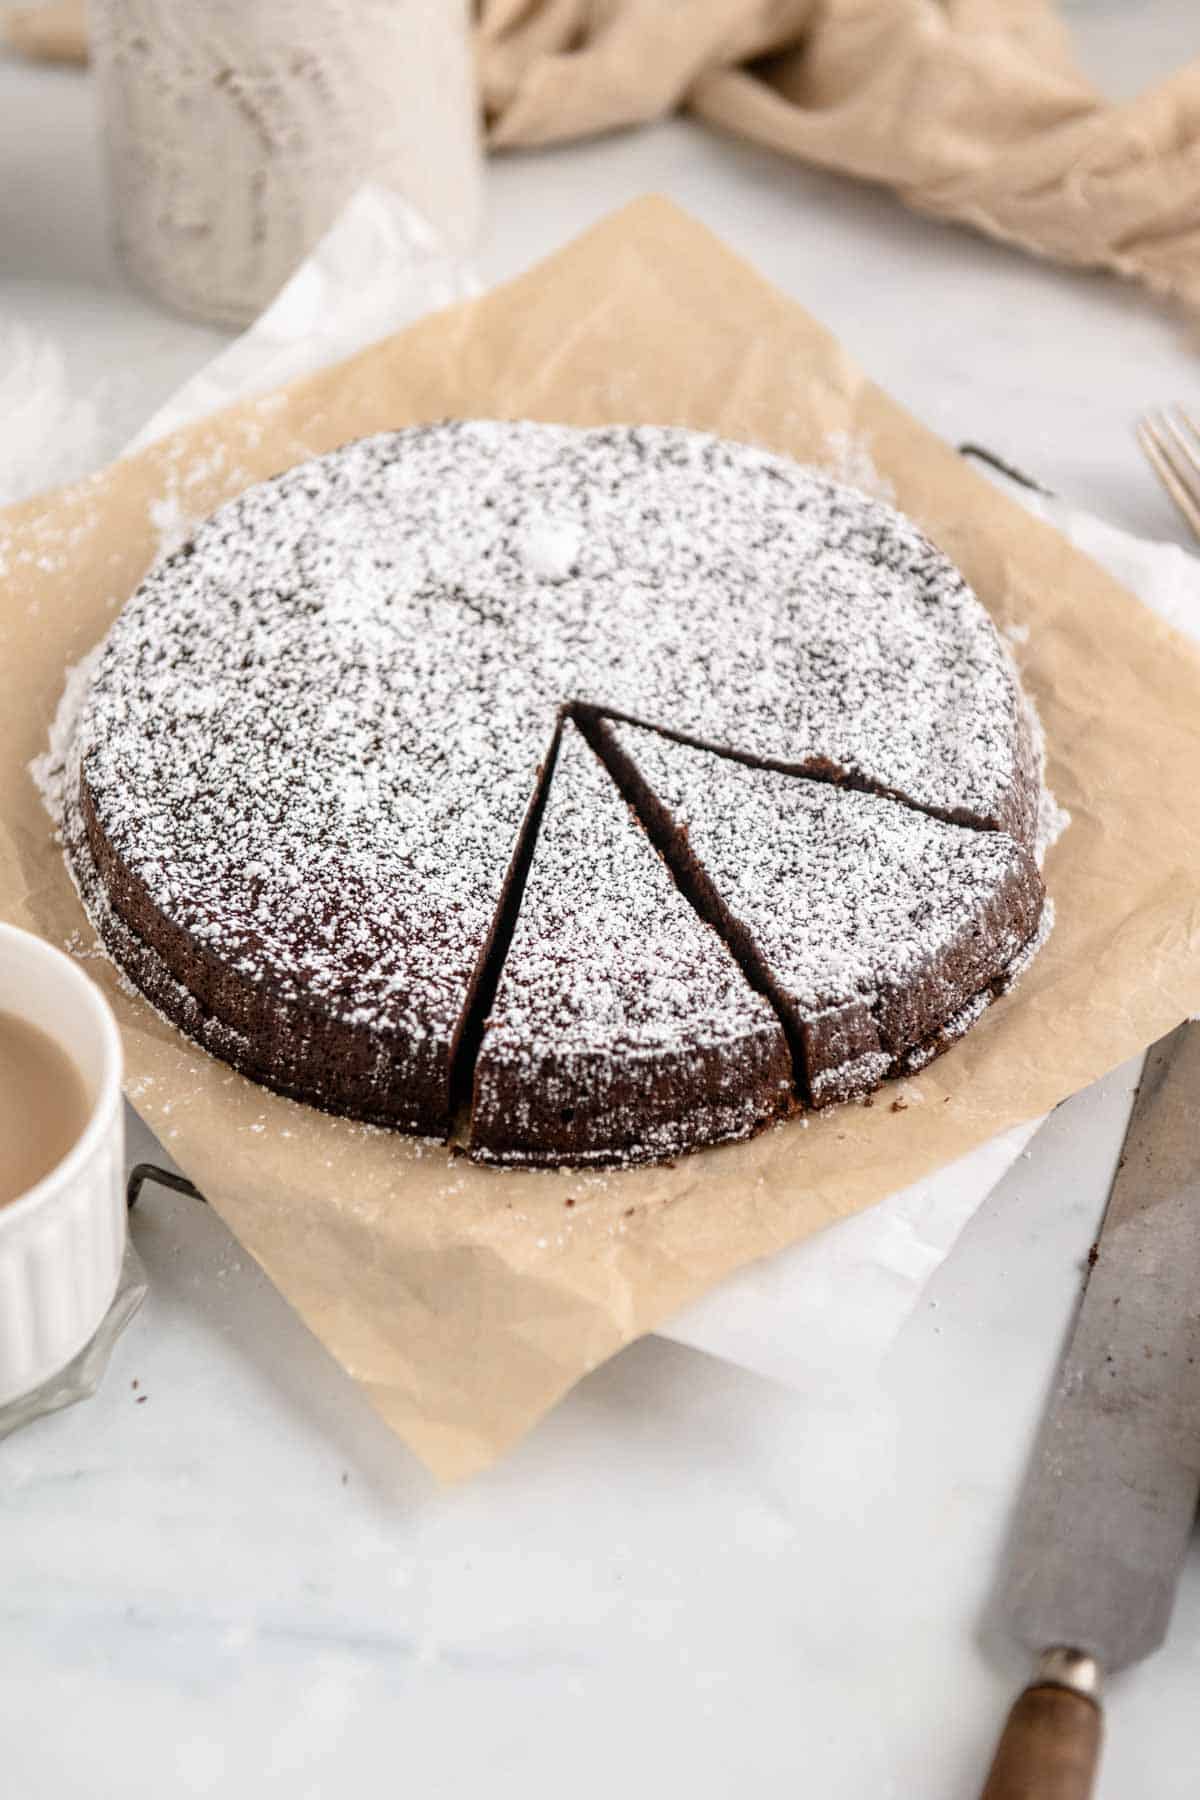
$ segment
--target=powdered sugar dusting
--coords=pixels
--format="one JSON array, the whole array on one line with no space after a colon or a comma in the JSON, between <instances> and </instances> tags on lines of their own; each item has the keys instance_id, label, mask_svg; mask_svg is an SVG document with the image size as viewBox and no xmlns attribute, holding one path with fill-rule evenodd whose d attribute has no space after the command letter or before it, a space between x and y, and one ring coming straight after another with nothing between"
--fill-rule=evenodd
<instances>
[{"instance_id":1,"label":"powdered sugar dusting","mask_svg":"<svg viewBox=\"0 0 1200 1800\"><path fill-rule=\"evenodd\" d=\"M811 1087L814 1104L818 1106L854 1095L868 1094L880 1085L890 1072L894 1060L884 1051L865 1051L859 1055L827 1068L815 1070L811 1078Z\"/></svg>"},{"instance_id":2,"label":"powdered sugar dusting","mask_svg":"<svg viewBox=\"0 0 1200 1800\"><path fill-rule=\"evenodd\" d=\"M610 729L672 816L733 914L744 923L789 997L805 1014L814 1014L858 996L874 1004L882 988L907 985L924 972L948 942L980 920L1028 858L1009 837L948 824L888 799L756 768L671 741L657 733L615 723ZM1028 928L996 944L1000 963L1006 963L1030 934Z\"/></svg>"},{"instance_id":3,"label":"powdered sugar dusting","mask_svg":"<svg viewBox=\"0 0 1200 1800\"><path fill-rule=\"evenodd\" d=\"M554 722L552 711L487 676L477 657L477 615L433 590L413 566L419 554L396 532L390 510L371 506L371 478L386 478L388 464L367 448L353 447L326 485L311 464L214 515L188 550L155 570L115 627L95 682L83 732L83 765L108 842L169 919L250 982L269 980L287 996L318 1000L349 1023L403 1031L411 1038L452 1034Z\"/></svg>"},{"instance_id":4,"label":"powdered sugar dusting","mask_svg":"<svg viewBox=\"0 0 1200 1800\"><path fill-rule=\"evenodd\" d=\"M875 1085L895 1061L996 980L1034 933L1043 901L1030 854L1003 833L979 831L943 822L890 799L747 766L630 726L612 723L606 730L685 843L688 861L711 887L733 939L750 945L785 1016L792 1019L814 1101L844 1080Z\"/></svg>"},{"instance_id":5,"label":"powdered sugar dusting","mask_svg":"<svg viewBox=\"0 0 1200 1800\"><path fill-rule=\"evenodd\" d=\"M568 720L516 928L484 1042L499 1054L505 1040L516 1054L539 1056L548 1042L560 1053L597 1055L656 1054L702 1041L715 1044L740 1038L749 1030L777 1030L772 1010L746 983L728 950L686 901L597 758Z\"/></svg>"},{"instance_id":6,"label":"powdered sugar dusting","mask_svg":"<svg viewBox=\"0 0 1200 1800\"><path fill-rule=\"evenodd\" d=\"M788 1104L790 1064L780 1025L767 1002L750 988L726 946L690 907L594 754L567 721L522 905L476 1067L474 1153L492 1161L535 1153L548 1124L571 1127L571 1161L611 1157L619 1145L626 1159L670 1155L694 1143L744 1135ZM651 1099L660 1084L668 1102L656 1118ZM723 1090L712 1078L717 1061L726 1072ZM762 1069L773 1068L775 1077L762 1087Z\"/></svg>"},{"instance_id":7,"label":"powdered sugar dusting","mask_svg":"<svg viewBox=\"0 0 1200 1800\"><path fill-rule=\"evenodd\" d=\"M198 1036L235 1030L221 1010L225 992L266 995L279 1011L314 1008L370 1039L368 1080L399 1089L418 1065L445 1076L523 821L562 705L604 709L795 770L829 769L932 810L1025 833L1033 796L1024 708L1011 664L990 621L955 571L909 522L874 501L764 452L681 431L475 422L418 428L357 443L252 489L215 515L151 574L112 631L80 723L79 752L97 836L146 914L214 976ZM106 939L139 980L151 951L110 904L100 920ZM168 536L187 523L187 493L181 477L156 523ZM80 848L86 821L80 814L68 836Z\"/></svg>"},{"instance_id":8,"label":"powdered sugar dusting","mask_svg":"<svg viewBox=\"0 0 1200 1800\"><path fill-rule=\"evenodd\" d=\"M571 574L581 548L582 538L577 524L548 517L534 518L525 525L519 540L519 554L533 574L551 581L564 581Z\"/></svg>"}]
</instances>

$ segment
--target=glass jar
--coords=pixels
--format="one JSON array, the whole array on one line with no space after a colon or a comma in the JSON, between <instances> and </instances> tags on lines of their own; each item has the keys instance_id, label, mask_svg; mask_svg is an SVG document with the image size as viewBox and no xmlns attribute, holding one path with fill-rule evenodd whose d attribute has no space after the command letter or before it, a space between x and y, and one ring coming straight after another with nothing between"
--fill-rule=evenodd
<instances>
[{"instance_id":1,"label":"glass jar","mask_svg":"<svg viewBox=\"0 0 1200 1800\"><path fill-rule=\"evenodd\" d=\"M371 180L398 188L453 249L470 250L481 222L482 166L467 0L221 0L89 0L89 20L110 173L116 243L125 265L140 285L180 312L222 325L244 326L262 310L360 183Z\"/></svg>"}]
</instances>

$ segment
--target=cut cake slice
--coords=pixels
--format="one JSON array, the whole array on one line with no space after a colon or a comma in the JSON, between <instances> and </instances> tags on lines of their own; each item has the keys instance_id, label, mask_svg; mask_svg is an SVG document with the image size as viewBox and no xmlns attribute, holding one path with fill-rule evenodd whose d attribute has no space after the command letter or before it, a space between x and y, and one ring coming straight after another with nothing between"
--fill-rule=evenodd
<instances>
[{"instance_id":1,"label":"cut cake slice","mask_svg":"<svg viewBox=\"0 0 1200 1800\"><path fill-rule=\"evenodd\" d=\"M567 719L517 919L476 1060L469 1146L472 1156L484 1162L603 1164L665 1159L689 1148L747 1136L791 1107L792 1068L784 1032L769 1003L752 988L716 932L697 915L599 760Z\"/></svg>"},{"instance_id":2,"label":"cut cake slice","mask_svg":"<svg viewBox=\"0 0 1200 1800\"><path fill-rule=\"evenodd\" d=\"M869 1092L887 1075L918 1065L953 1040L957 1020L971 1016L1006 985L1010 969L1037 932L1045 893L1030 853L1005 834L949 824L893 799L743 763L628 723L599 719L588 724L591 738L701 914L716 925L758 988L769 995L788 1031L802 1097L815 1106Z\"/></svg>"}]
</instances>

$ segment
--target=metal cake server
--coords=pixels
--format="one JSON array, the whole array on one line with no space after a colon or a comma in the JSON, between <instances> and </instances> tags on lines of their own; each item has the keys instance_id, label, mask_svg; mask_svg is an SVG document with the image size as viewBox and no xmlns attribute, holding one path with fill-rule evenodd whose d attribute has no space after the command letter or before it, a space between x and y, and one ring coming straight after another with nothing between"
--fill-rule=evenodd
<instances>
[{"instance_id":1,"label":"metal cake server","mask_svg":"<svg viewBox=\"0 0 1200 1800\"><path fill-rule=\"evenodd\" d=\"M1039 1435L1017 1515L1001 1603L1010 1630L1039 1658L1036 1677L1012 1706L982 1800L1085 1800L1092 1790L1101 1742L1100 1688L1103 1677L1142 1659L1163 1643L1200 1493L1200 1023L1193 1020L1152 1046L1146 1064L1073 1333Z\"/></svg>"}]
</instances>

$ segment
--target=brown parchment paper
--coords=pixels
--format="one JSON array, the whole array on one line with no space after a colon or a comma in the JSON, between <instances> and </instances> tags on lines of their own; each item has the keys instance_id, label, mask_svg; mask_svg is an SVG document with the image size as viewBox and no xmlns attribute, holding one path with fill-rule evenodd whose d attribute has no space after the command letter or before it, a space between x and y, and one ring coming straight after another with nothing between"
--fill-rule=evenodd
<instances>
[{"instance_id":1,"label":"brown parchment paper","mask_svg":"<svg viewBox=\"0 0 1200 1800\"><path fill-rule=\"evenodd\" d=\"M0 519L0 916L83 950L94 945L26 765L43 748L68 667L97 642L155 554L160 533L266 475L360 433L448 415L687 423L824 463L841 434L866 447L906 508L963 567L999 623L1029 629L1020 657L1048 733L1051 782L1074 822L1047 862L1059 919L1050 943L1016 993L995 1006L961 1045L902 1090L907 1106L844 1107L663 1169L589 1175L482 1171L441 1148L335 1119L268 1094L206 1056L127 992L102 958L86 963L114 1005L124 1034L131 1098L218 1212L396 1431L444 1478L489 1464L587 1371L732 1270L928 1174L1010 1124L1040 1114L1200 1007L1200 654L1067 543L988 485L866 379L826 331L666 201L635 204L516 282L383 342L342 365L178 434L68 491L15 508Z\"/></svg>"}]
</instances>

